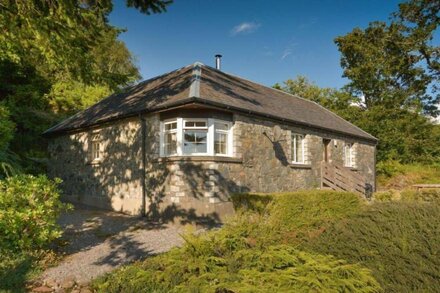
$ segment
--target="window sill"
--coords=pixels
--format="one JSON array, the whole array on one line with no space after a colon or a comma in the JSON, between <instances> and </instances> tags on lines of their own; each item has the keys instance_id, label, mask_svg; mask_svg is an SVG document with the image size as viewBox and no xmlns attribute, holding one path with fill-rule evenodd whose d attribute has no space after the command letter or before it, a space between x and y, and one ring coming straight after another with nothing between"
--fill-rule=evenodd
<instances>
[{"instance_id":1,"label":"window sill","mask_svg":"<svg viewBox=\"0 0 440 293\"><path fill-rule=\"evenodd\" d=\"M348 169L346 170L354 171L358 171L360 170L356 167L344 166L344 168Z\"/></svg>"},{"instance_id":2,"label":"window sill","mask_svg":"<svg viewBox=\"0 0 440 293\"><path fill-rule=\"evenodd\" d=\"M96 160L89 161L88 164L91 165L98 165L102 163L102 160L100 159L94 159Z\"/></svg>"},{"instance_id":3,"label":"window sill","mask_svg":"<svg viewBox=\"0 0 440 293\"><path fill-rule=\"evenodd\" d=\"M172 156L170 157L162 157L157 159L157 162L201 162L208 161L217 162L238 163L242 163L242 159L240 158L229 157L223 156Z\"/></svg>"},{"instance_id":4,"label":"window sill","mask_svg":"<svg viewBox=\"0 0 440 293\"><path fill-rule=\"evenodd\" d=\"M303 164L291 163L289 166L294 169L311 169L312 167L312 165L308 164Z\"/></svg>"}]
</instances>

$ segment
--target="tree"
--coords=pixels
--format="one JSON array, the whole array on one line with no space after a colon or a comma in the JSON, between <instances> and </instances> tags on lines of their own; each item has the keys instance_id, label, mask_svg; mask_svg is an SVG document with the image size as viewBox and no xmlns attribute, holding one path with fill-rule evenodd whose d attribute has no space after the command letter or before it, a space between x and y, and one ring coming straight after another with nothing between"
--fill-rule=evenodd
<instances>
[{"instance_id":1,"label":"tree","mask_svg":"<svg viewBox=\"0 0 440 293\"><path fill-rule=\"evenodd\" d=\"M56 121L61 119L98 101L109 94L135 82L141 78L134 59L124 43L118 40L118 35L124 31L108 24L108 16L113 7L111 0L61 0L57 1L37 0L22 1L8 0L0 0L0 25L2 33L0 35L0 101L10 115L10 119L16 126L14 135L9 147L26 159L45 156L46 143L41 137L41 133ZM137 9L142 13L147 14L164 12L172 0L126 0L127 6ZM42 172L31 163L24 171ZM23 160L25 164L33 161Z\"/></svg>"},{"instance_id":2,"label":"tree","mask_svg":"<svg viewBox=\"0 0 440 293\"><path fill-rule=\"evenodd\" d=\"M440 77L439 63L440 53L440 47L432 44L435 32L440 22L439 17L440 5L438 1L422 0L413 0L399 5L399 11L394 14L389 24L382 22L373 22L365 29L356 28L345 36L336 37L335 41L342 55L341 64L344 70L344 76L350 79L347 89L355 95L364 95L366 107L371 107L382 105L387 107L398 108L404 107L416 111L422 111L427 114L434 116L438 114L437 104L440 98L437 83Z\"/></svg>"},{"instance_id":3,"label":"tree","mask_svg":"<svg viewBox=\"0 0 440 293\"><path fill-rule=\"evenodd\" d=\"M313 101L334 112L346 119L351 120L350 117L356 115L356 113L360 111L359 105L361 105L361 102L359 98L354 96L345 90L340 90L333 88L322 88L313 83L306 76L298 76L294 79L289 79L283 82L283 85L275 84L274 88L282 90L293 95Z\"/></svg>"}]
</instances>

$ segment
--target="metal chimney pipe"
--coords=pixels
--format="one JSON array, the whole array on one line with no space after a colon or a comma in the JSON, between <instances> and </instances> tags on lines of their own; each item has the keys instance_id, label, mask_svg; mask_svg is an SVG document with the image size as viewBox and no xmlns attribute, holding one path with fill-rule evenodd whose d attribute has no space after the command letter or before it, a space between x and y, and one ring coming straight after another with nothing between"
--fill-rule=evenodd
<instances>
[{"instance_id":1,"label":"metal chimney pipe","mask_svg":"<svg viewBox=\"0 0 440 293\"><path fill-rule=\"evenodd\" d=\"M216 55L215 56L216 68L217 70L221 70L221 59L222 55L218 54Z\"/></svg>"}]
</instances>

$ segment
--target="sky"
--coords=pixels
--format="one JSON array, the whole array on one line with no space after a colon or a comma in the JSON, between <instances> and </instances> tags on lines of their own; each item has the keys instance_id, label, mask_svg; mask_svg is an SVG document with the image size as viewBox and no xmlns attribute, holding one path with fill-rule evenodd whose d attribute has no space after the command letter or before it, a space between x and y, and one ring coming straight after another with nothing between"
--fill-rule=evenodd
<instances>
[{"instance_id":1,"label":"sky","mask_svg":"<svg viewBox=\"0 0 440 293\"><path fill-rule=\"evenodd\" d=\"M223 54L221 70L269 86L303 74L319 86L339 88L348 82L342 76L342 70L340 66L340 54L334 42L335 37L345 35L356 27L365 28L371 21L387 21L391 13L397 10L399 0L297 0L285 1L263 0L177 0L169 6L166 13L154 15L145 15L132 8L126 8L124 0L116 0L113 11L109 18L111 24L128 30L119 37L134 55L144 80L182 67L198 61L211 66L215 65L214 54Z\"/></svg>"}]
</instances>

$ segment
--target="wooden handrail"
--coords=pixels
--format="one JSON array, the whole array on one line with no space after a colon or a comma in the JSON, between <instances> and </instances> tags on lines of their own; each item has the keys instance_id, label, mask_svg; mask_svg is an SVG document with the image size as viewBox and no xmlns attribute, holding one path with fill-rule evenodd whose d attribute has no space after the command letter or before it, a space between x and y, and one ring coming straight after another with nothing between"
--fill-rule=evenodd
<instances>
[{"instance_id":1,"label":"wooden handrail","mask_svg":"<svg viewBox=\"0 0 440 293\"><path fill-rule=\"evenodd\" d=\"M364 177L359 174L352 171L342 166L336 164L332 164L323 161L321 168L321 187L328 187L334 190L355 192L364 195L366 194L366 181Z\"/></svg>"}]
</instances>

